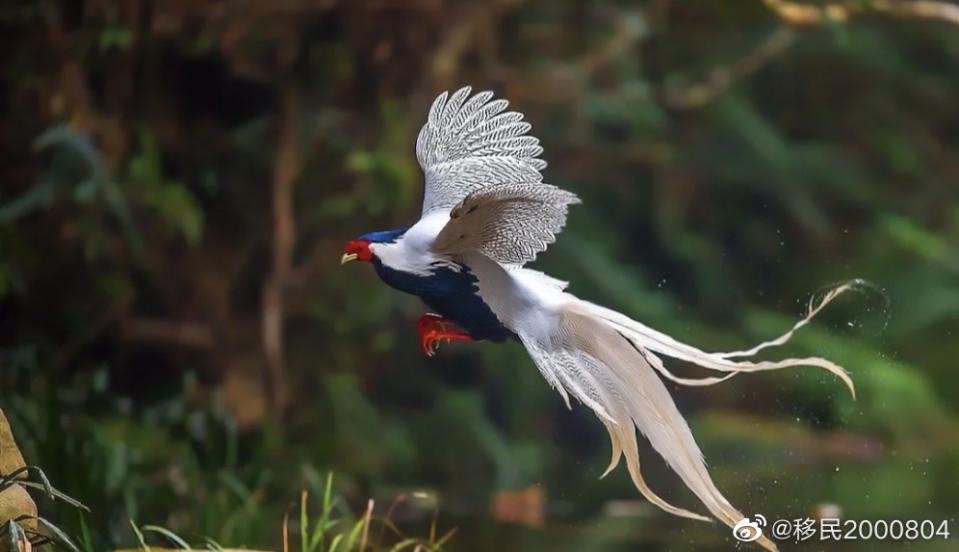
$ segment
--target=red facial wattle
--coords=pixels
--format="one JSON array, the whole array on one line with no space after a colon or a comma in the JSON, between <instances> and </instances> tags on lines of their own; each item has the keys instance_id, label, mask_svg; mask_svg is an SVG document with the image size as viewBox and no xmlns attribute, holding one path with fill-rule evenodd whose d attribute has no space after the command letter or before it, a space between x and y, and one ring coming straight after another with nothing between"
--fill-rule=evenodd
<instances>
[{"instance_id":1,"label":"red facial wattle","mask_svg":"<svg viewBox=\"0 0 959 552\"><path fill-rule=\"evenodd\" d=\"M347 243L344 250L344 254L341 260L341 264L354 260L369 262L372 258L372 253L369 246L371 242L366 240L352 240Z\"/></svg>"}]
</instances>

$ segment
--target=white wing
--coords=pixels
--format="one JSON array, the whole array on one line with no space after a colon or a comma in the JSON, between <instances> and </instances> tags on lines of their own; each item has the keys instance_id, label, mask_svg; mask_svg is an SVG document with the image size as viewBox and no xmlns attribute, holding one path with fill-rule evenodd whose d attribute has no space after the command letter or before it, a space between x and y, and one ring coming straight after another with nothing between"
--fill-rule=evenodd
<instances>
[{"instance_id":1,"label":"white wing","mask_svg":"<svg viewBox=\"0 0 959 552\"><path fill-rule=\"evenodd\" d=\"M417 157L425 176L425 189L422 215L439 210L450 210L469 194L490 185L513 183L537 183L542 181L541 171L547 164L537 157L543 152L537 138L525 135L531 127L518 112L504 112L509 102L503 99L491 100L493 93L488 91L481 92L468 99L471 87L463 87L451 95L446 92L437 97L430 109L427 121L419 133L416 146Z\"/></svg>"},{"instance_id":2,"label":"white wing","mask_svg":"<svg viewBox=\"0 0 959 552\"><path fill-rule=\"evenodd\" d=\"M470 251L476 251L501 264L517 266L533 260L552 243L565 224L569 205L580 201L575 194L545 183L494 184L470 194L451 211L449 221L439 233L433 247L438 252L450 255L461 255Z\"/></svg>"}]
</instances>

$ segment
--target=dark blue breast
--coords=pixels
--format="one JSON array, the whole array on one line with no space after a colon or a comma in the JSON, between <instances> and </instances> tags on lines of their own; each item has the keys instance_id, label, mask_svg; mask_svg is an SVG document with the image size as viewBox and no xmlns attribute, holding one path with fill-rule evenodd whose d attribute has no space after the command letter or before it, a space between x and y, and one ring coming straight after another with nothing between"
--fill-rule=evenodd
<instances>
[{"instance_id":1,"label":"dark blue breast","mask_svg":"<svg viewBox=\"0 0 959 552\"><path fill-rule=\"evenodd\" d=\"M438 314L462 327L476 340L502 341L515 335L508 329L502 325L489 307L479 296L476 277L465 267L461 266L459 270L446 266L438 266L432 269L430 276L422 276L396 270L382 264L379 259L374 257L372 261L381 279L390 286L405 292L418 296L432 309Z\"/></svg>"}]
</instances>

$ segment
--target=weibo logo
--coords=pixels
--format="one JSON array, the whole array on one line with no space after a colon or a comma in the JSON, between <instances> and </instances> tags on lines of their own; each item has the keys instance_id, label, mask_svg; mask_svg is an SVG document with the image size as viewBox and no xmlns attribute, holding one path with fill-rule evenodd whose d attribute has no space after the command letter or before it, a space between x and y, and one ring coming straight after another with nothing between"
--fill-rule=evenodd
<instances>
[{"instance_id":1,"label":"weibo logo","mask_svg":"<svg viewBox=\"0 0 959 552\"><path fill-rule=\"evenodd\" d=\"M762 535L762 531L761 527L767 526L767 519L761 514L755 514L754 519L744 518L737 523L732 529L732 533L735 538L742 542L751 542L759 539Z\"/></svg>"}]
</instances>

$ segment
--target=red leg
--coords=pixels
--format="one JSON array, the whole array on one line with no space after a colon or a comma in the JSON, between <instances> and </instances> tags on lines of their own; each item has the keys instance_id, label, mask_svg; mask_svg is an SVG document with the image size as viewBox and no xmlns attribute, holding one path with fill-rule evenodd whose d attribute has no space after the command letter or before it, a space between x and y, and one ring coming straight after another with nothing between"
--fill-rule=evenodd
<instances>
[{"instance_id":1,"label":"red leg","mask_svg":"<svg viewBox=\"0 0 959 552\"><path fill-rule=\"evenodd\" d=\"M421 347L427 356L433 356L438 348L439 344L442 340L453 341L474 341L472 337L467 333L459 331L454 331L450 329L453 325L451 322L436 314L428 313L419 318L416 325L420 340Z\"/></svg>"}]
</instances>

